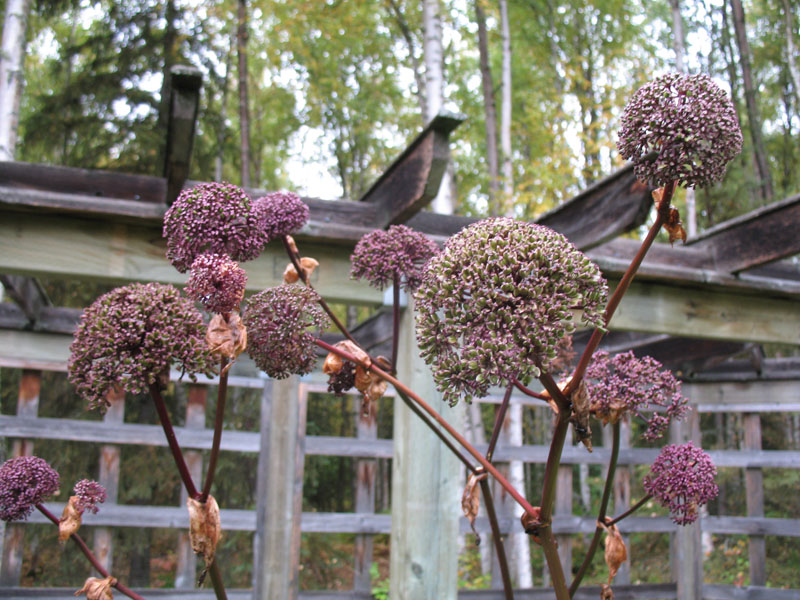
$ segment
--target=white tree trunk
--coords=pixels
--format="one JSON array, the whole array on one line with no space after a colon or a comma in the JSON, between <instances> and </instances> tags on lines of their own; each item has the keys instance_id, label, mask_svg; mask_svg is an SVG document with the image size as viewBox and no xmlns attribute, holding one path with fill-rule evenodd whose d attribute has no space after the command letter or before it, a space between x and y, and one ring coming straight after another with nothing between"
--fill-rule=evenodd
<instances>
[{"instance_id":1,"label":"white tree trunk","mask_svg":"<svg viewBox=\"0 0 800 600\"><path fill-rule=\"evenodd\" d=\"M501 80L502 92L500 138L503 161L502 169L503 173L503 179L504 213L509 216L514 216L513 178L511 136L512 96L511 50L507 0L500 0L499 4L500 8L502 45Z\"/></svg>"},{"instance_id":2,"label":"white tree trunk","mask_svg":"<svg viewBox=\"0 0 800 600\"><path fill-rule=\"evenodd\" d=\"M782 0L784 12L786 44L787 63L795 94L796 110L800 113L800 76L795 59L796 50L793 38L793 29L794 17L788 0Z\"/></svg>"},{"instance_id":3,"label":"white tree trunk","mask_svg":"<svg viewBox=\"0 0 800 600\"><path fill-rule=\"evenodd\" d=\"M430 122L442 109L444 94L444 87L442 29L439 0L424 0L423 6L425 76L427 109L426 122ZM437 196L434 200L431 207L434 212L442 214L452 214L454 210L453 177L452 163L450 163L443 179Z\"/></svg>"},{"instance_id":4,"label":"white tree trunk","mask_svg":"<svg viewBox=\"0 0 800 600\"><path fill-rule=\"evenodd\" d=\"M6 9L2 35L2 46L0 50L0 160L7 161L13 160L17 137L19 107L23 81L23 62L25 53L27 21L31 10L31 0L6 0Z\"/></svg>"},{"instance_id":5,"label":"white tree trunk","mask_svg":"<svg viewBox=\"0 0 800 600\"><path fill-rule=\"evenodd\" d=\"M533 584L529 539L527 534L518 531L519 528L512 527L512 531L517 531L509 535L509 543L505 547L510 548L509 557L512 578L518 588L531 588ZM518 404L511 404L508 409L509 431L509 441L512 446L522 446L523 442L522 429L522 406ZM509 481L516 489L524 491L525 487L524 466L521 461L511 461L509 465ZM514 519L511 524L516 525L523 513L522 507L518 503L512 502Z\"/></svg>"}]
</instances>

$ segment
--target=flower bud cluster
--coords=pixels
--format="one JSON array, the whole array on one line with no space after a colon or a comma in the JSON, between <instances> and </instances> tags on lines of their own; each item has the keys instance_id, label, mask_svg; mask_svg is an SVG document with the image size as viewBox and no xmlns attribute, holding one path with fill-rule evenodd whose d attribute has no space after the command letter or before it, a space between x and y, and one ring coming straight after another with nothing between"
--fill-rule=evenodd
<instances>
[{"instance_id":1,"label":"flower bud cluster","mask_svg":"<svg viewBox=\"0 0 800 600\"><path fill-rule=\"evenodd\" d=\"M686 187L706 187L722 179L729 161L741 152L743 139L734 106L726 93L705 74L688 75L670 72L645 85L636 92L622 114L618 145L621 156L634 162L636 177L662 186L674 181ZM658 153L654 159L646 155L652 152Z\"/></svg>"},{"instance_id":2,"label":"flower bud cluster","mask_svg":"<svg viewBox=\"0 0 800 600\"><path fill-rule=\"evenodd\" d=\"M688 410L687 400L681 394L680 382L661 363L650 357L637 358L631 351L618 354L611 358L607 352L601 351L596 353L586 372L586 383L592 414L605 422L615 422L625 414L630 413L645 419L648 427L642 437L648 440L654 440L662 436L672 418L680 420ZM664 414L654 413L647 417L642 412L661 409Z\"/></svg>"},{"instance_id":3,"label":"flower bud cluster","mask_svg":"<svg viewBox=\"0 0 800 600\"><path fill-rule=\"evenodd\" d=\"M59 490L59 475L45 460L34 456L23 456L8 460L0 466L0 518L4 521L11 521L28 518L34 507Z\"/></svg>"},{"instance_id":4,"label":"flower bud cluster","mask_svg":"<svg viewBox=\"0 0 800 600\"><path fill-rule=\"evenodd\" d=\"M201 303L210 313L227 313L237 310L244 296L247 274L240 266L227 255L204 253L195 258L191 267L190 276L185 289L187 296Z\"/></svg>"},{"instance_id":5,"label":"flower bud cluster","mask_svg":"<svg viewBox=\"0 0 800 600\"><path fill-rule=\"evenodd\" d=\"M316 363L314 336L307 330L314 329L318 331L329 326L330 322L327 316L318 304L319 296L311 289L295 285L282 284L276 287L267 289L251 297L247 304L244 321L248 334L248 351L258 367L274 378L281 379L293 374L304 374L312 371Z\"/></svg>"},{"instance_id":6,"label":"flower bud cluster","mask_svg":"<svg viewBox=\"0 0 800 600\"><path fill-rule=\"evenodd\" d=\"M437 386L452 405L462 393L468 401L472 396L485 396L490 385L500 385L514 376L522 381L540 375L557 355L560 340L575 329L573 310L580 310L582 323L592 327L603 327L602 309L607 297L607 286L596 266L561 235L547 227L507 218L492 218L475 223L449 239L443 251L432 258L426 265L421 286L416 293L417 307L417 336L422 356L432 366Z\"/></svg>"},{"instance_id":7,"label":"flower bud cluster","mask_svg":"<svg viewBox=\"0 0 800 600\"><path fill-rule=\"evenodd\" d=\"M699 506L704 505L718 495L719 489L715 482L716 468L708 454L689 442L681 445L668 445L663 448L643 482L645 491L653 496L664 506L669 508L673 521L681 525L692 523L697 519Z\"/></svg>"},{"instance_id":8,"label":"flower bud cluster","mask_svg":"<svg viewBox=\"0 0 800 600\"><path fill-rule=\"evenodd\" d=\"M364 236L358 243L351 258L351 277L355 279L365 278L372 286L382 290L393 283L395 275L399 275L401 288L412 291L420 286L422 274L422 268L427 261L438 252L438 247L430 238L404 225L391 225L388 230L376 230Z\"/></svg>"},{"instance_id":9,"label":"flower bud cluster","mask_svg":"<svg viewBox=\"0 0 800 600\"><path fill-rule=\"evenodd\" d=\"M180 296L178 290L171 286L154 283L144 284L134 283L114 290L100 297L84 311L70 348L71 354L68 368L69 378L80 395L89 402L90 408L104 409L108 406L107 393L117 384L130 393L141 393L175 362L187 373L210 372L213 362L205 341L205 328L202 317L189 300Z\"/></svg>"},{"instance_id":10,"label":"flower bud cluster","mask_svg":"<svg viewBox=\"0 0 800 600\"><path fill-rule=\"evenodd\" d=\"M74 495L78 497L78 510L82 513L87 510L95 515L99 509L98 504L104 503L107 497L106 488L96 481L84 479L76 483L73 490Z\"/></svg>"},{"instance_id":11,"label":"flower bud cluster","mask_svg":"<svg viewBox=\"0 0 800 600\"><path fill-rule=\"evenodd\" d=\"M263 228L269 240L292 234L299 230L309 221L309 208L300 198L297 194L290 192L278 191L269 193L265 196L254 201L256 208L261 216Z\"/></svg>"}]
</instances>

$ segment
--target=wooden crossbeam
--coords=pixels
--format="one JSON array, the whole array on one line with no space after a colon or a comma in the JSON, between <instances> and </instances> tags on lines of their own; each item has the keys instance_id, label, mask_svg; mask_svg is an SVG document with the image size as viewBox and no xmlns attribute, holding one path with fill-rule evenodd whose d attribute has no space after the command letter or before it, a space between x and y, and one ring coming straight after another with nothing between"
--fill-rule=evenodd
<instances>
[{"instance_id":1,"label":"wooden crossbeam","mask_svg":"<svg viewBox=\"0 0 800 600\"><path fill-rule=\"evenodd\" d=\"M202 76L197 68L184 65L172 66L170 73L170 92L164 171L166 179L166 204L171 205L177 198L188 176L197 117Z\"/></svg>"},{"instance_id":2,"label":"wooden crossbeam","mask_svg":"<svg viewBox=\"0 0 800 600\"><path fill-rule=\"evenodd\" d=\"M46 307L52 305L41 285L35 278L18 275L0 275L0 280L6 293L16 304L26 320L28 326L35 324L40 317L42 310Z\"/></svg>"},{"instance_id":3,"label":"wooden crossbeam","mask_svg":"<svg viewBox=\"0 0 800 600\"><path fill-rule=\"evenodd\" d=\"M409 145L362 197L360 201L375 205L378 212L377 228L384 228L392 224L404 223L412 216L417 213L435 198L449 160L449 135L464 119L464 117L450 114L438 114L427 126Z\"/></svg>"}]
</instances>

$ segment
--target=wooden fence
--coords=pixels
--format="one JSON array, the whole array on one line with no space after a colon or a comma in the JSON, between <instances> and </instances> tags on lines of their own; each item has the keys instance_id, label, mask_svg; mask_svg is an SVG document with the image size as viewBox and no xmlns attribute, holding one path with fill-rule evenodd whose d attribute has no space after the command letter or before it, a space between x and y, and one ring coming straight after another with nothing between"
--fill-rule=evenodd
<instances>
[{"instance_id":1,"label":"wooden fence","mask_svg":"<svg viewBox=\"0 0 800 600\"><path fill-rule=\"evenodd\" d=\"M695 527L678 528L668 517L633 516L620 523L624 535L642 532L670 533L673 537L672 574L677 584L630 585L628 570L622 570L615 586L616 598L787 598L800 599L799 591L767 589L765 536L800 536L800 520L764 517L762 472L764 468L800 468L800 452L761 450L760 413L766 411L800 412L800 381L709 382L684 384L684 392L696 409L687 425L673 432L673 440L692 439L699 444L699 412L742 413L745 426L744 447L737 450L710 450L716 466L745 469L747 516L703 516ZM269 463L291 465L281 477L294 500L289 534L299 543L299 533L355 533L354 588L351 592L302 592L300 598L369 598L373 535L391 532L391 515L375 513L375 459L392 457L393 441L376 437L375 418L359 424L356 438L305 435L305 410L310 392L325 392L325 385L316 375L295 384L301 408L293 446L284 446L287 457L269 457ZM121 445L166 446L160 426L122 423L125 397L110 397L111 405L102 422L37 417L41 370L22 371L16 416L0 415L2 435L14 439L12 451L15 455L32 454L36 439L47 439L102 443L99 478L108 490L108 501L97 515L86 514L85 525L94 529L94 548L103 563L110 565L114 557L109 528L130 526L176 528L177 562L176 590L145 590L145 595L157 598L211 598L210 591L193 590L196 561L187 542L187 511L181 506L128 506L117 504ZM304 457L318 455L356 458L357 487L354 513L299 513L298 495L301 499ZM750 588L703 584L700 533L749 535ZM564 448L559 485L569 493L560 493L553 525L564 561L571 561L572 534L594 532L595 518L572 515L572 464L606 464L611 451L597 446L590 455L581 445ZM211 448L212 431L205 428L206 385L190 384L185 426L175 429L195 478L202 471L202 451ZM262 389L262 432L224 431L222 450L263 455L276 447L264 435L270 416L275 417L269 380L255 376L233 376L229 386ZM19 587L24 524L12 524L6 530L0 581L0 598L67 597L66 590L28 590ZM629 505L631 466L652 463L658 450L633 447L624 439L615 484L615 513ZM260 468L256 511L222 509L223 529L259 533L260 516L269 511L269 494L264 492L264 469ZM498 461L520 460L529 463L545 463L548 447L541 445L510 446L501 444L494 455ZM464 598L500 598L499 590L460 592ZM545 589L518 592L519 599L550 597ZM515 395L511 401L541 410L541 403ZM501 531L507 532L518 525L508 516L500 518ZM285 557L289 577L296 577L297 558ZM256 552L254 572L265 569L265 552ZM589 586L575 598L596 598L600 594ZM476 529L488 533L488 521L478 518ZM251 591L233 590L231 598L250 597ZM54 502L47 507L58 515L64 505ZM470 533L469 524L462 518L459 530ZM46 522L38 512L28 522ZM499 402L496 395L484 401Z\"/></svg>"}]
</instances>

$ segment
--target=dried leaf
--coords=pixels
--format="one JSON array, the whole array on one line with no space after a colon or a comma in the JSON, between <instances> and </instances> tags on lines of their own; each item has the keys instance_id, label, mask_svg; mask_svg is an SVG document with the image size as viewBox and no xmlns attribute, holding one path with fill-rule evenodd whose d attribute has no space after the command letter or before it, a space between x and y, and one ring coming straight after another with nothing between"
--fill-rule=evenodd
<instances>
[{"instance_id":1,"label":"dried leaf","mask_svg":"<svg viewBox=\"0 0 800 600\"><path fill-rule=\"evenodd\" d=\"M198 585L202 583L208 569L213 562L217 545L221 535L220 513L218 505L213 496L208 496L207 502L202 503L192 498L186 499L190 518L190 538L192 549L196 554L203 556L205 567L199 578Z\"/></svg>"},{"instance_id":2,"label":"dried leaf","mask_svg":"<svg viewBox=\"0 0 800 600\"><path fill-rule=\"evenodd\" d=\"M664 193L666 188L661 187L653 190L651 194L655 204L657 208L658 208L663 198Z\"/></svg>"},{"instance_id":3,"label":"dried leaf","mask_svg":"<svg viewBox=\"0 0 800 600\"><path fill-rule=\"evenodd\" d=\"M679 239L685 243L687 238L687 234L682 225L682 223L678 209L670 207L667 221L663 225L665 230L668 232L670 245Z\"/></svg>"},{"instance_id":4,"label":"dried leaf","mask_svg":"<svg viewBox=\"0 0 800 600\"><path fill-rule=\"evenodd\" d=\"M464 514L468 519L473 532L477 537L477 544L480 545L480 537L474 526L475 519L477 518L480 506L480 489L479 484L481 480L487 478L487 472L471 473L463 492L461 503Z\"/></svg>"},{"instance_id":5,"label":"dried leaf","mask_svg":"<svg viewBox=\"0 0 800 600\"><path fill-rule=\"evenodd\" d=\"M285 237L287 246L294 256L298 256L299 252L295 241L292 236L286 235Z\"/></svg>"},{"instance_id":6,"label":"dried leaf","mask_svg":"<svg viewBox=\"0 0 800 600\"><path fill-rule=\"evenodd\" d=\"M334 375L340 373L344 365L344 360L337 354L331 351L326 357L322 368L323 372L328 375Z\"/></svg>"},{"instance_id":7,"label":"dried leaf","mask_svg":"<svg viewBox=\"0 0 800 600\"><path fill-rule=\"evenodd\" d=\"M572 413L570 419L577 437L585 446L589 452L592 452L591 429L589 420L590 412L590 400L585 382L581 381L577 389L571 395L570 399L572 403Z\"/></svg>"},{"instance_id":8,"label":"dried leaf","mask_svg":"<svg viewBox=\"0 0 800 600\"><path fill-rule=\"evenodd\" d=\"M283 279L285 283L290 284L297 282L299 280L299 276L297 271L292 263L289 263L285 269L283 275Z\"/></svg>"},{"instance_id":9,"label":"dried leaf","mask_svg":"<svg viewBox=\"0 0 800 600\"><path fill-rule=\"evenodd\" d=\"M73 596L79 596L81 593L86 595L87 600L113 600L112 587L117 584L117 579L111 576L102 579L91 577L87 578L82 589L75 592Z\"/></svg>"},{"instance_id":10,"label":"dried leaf","mask_svg":"<svg viewBox=\"0 0 800 600\"><path fill-rule=\"evenodd\" d=\"M541 521L541 507L533 507L533 512L525 512L520 516L521 523L526 534L530 535L535 543L541 544L542 542L539 536L539 528L545 524Z\"/></svg>"},{"instance_id":11,"label":"dried leaf","mask_svg":"<svg viewBox=\"0 0 800 600\"><path fill-rule=\"evenodd\" d=\"M311 276L319 264L319 263L316 259L308 257L303 257L299 259L300 267L304 275L304 279L307 281ZM294 283L299 279L298 273L293 263L289 263L286 268L283 275L284 282L289 284Z\"/></svg>"},{"instance_id":12,"label":"dried leaf","mask_svg":"<svg viewBox=\"0 0 800 600\"><path fill-rule=\"evenodd\" d=\"M365 362L368 366L371 362L368 354L356 344L349 340L344 340L334 345L334 347L348 353L361 362Z\"/></svg>"},{"instance_id":13,"label":"dried leaf","mask_svg":"<svg viewBox=\"0 0 800 600\"><path fill-rule=\"evenodd\" d=\"M600 600L614 600L614 594L612 588L608 584L603 584L601 590L601 595Z\"/></svg>"},{"instance_id":14,"label":"dried leaf","mask_svg":"<svg viewBox=\"0 0 800 600\"><path fill-rule=\"evenodd\" d=\"M235 360L247 347L247 334L246 329L238 313L230 312L227 321L222 314L215 314L209 323L206 337L206 341L211 352L226 357L231 360Z\"/></svg>"},{"instance_id":15,"label":"dried leaf","mask_svg":"<svg viewBox=\"0 0 800 600\"><path fill-rule=\"evenodd\" d=\"M82 513L79 509L80 498L77 496L71 496L68 502L65 506L61 517L59 521L59 542L65 542L74 533L78 531L82 521Z\"/></svg>"},{"instance_id":16,"label":"dried leaf","mask_svg":"<svg viewBox=\"0 0 800 600\"><path fill-rule=\"evenodd\" d=\"M627 560L627 549L619 531L616 525L612 525L605 528L607 532L605 540L605 560L609 569L609 575L608 584L610 585L613 579L616 575L620 566Z\"/></svg>"}]
</instances>

